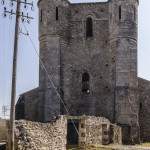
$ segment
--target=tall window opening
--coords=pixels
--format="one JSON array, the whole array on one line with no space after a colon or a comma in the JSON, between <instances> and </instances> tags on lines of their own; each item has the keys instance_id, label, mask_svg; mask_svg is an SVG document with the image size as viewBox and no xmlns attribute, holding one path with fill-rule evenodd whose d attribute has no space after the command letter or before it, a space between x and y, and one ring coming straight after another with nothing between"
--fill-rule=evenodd
<instances>
[{"instance_id":1,"label":"tall window opening","mask_svg":"<svg viewBox=\"0 0 150 150\"><path fill-rule=\"evenodd\" d=\"M86 35L87 39L88 37L92 37L93 35L93 22L91 17L88 17L86 20Z\"/></svg>"},{"instance_id":2,"label":"tall window opening","mask_svg":"<svg viewBox=\"0 0 150 150\"><path fill-rule=\"evenodd\" d=\"M44 21L43 20L43 12L41 8L40 13L40 22Z\"/></svg>"},{"instance_id":3,"label":"tall window opening","mask_svg":"<svg viewBox=\"0 0 150 150\"><path fill-rule=\"evenodd\" d=\"M142 109L142 103L140 103L140 112Z\"/></svg>"},{"instance_id":4,"label":"tall window opening","mask_svg":"<svg viewBox=\"0 0 150 150\"><path fill-rule=\"evenodd\" d=\"M82 79L82 92L85 93L89 94L90 92L90 87L89 83L90 81L90 77L88 73L86 71L84 74L83 72Z\"/></svg>"},{"instance_id":5,"label":"tall window opening","mask_svg":"<svg viewBox=\"0 0 150 150\"><path fill-rule=\"evenodd\" d=\"M134 6L134 21L136 21L136 8Z\"/></svg>"},{"instance_id":6,"label":"tall window opening","mask_svg":"<svg viewBox=\"0 0 150 150\"><path fill-rule=\"evenodd\" d=\"M56 20L60 19L59 18L58 6L57 8L56 6Z\"/></svg>"},{"instance_id":7,"label":"tall window opening","mask_svg":"<svg viewBox=\"0 0 150 150\"><path fill-rule=\"evenodd\" d=\"M119 7L119 20L121 20L122 16L122 9L120 5Z\"/></svg>"}]
</instances>

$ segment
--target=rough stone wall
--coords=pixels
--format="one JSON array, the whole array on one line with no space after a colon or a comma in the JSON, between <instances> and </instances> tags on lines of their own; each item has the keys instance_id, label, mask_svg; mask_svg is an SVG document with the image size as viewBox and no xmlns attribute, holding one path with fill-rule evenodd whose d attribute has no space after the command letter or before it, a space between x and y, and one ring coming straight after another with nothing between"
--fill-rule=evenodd
<instances>
[{"instance_id":1,"label":"rough stone wall","mask_svg":"<svg viewBox=\"0 0 150 150\"><path fill-rule=\"evenodd\" d=\"M90 3L86 4L71 4L70 6L71 14L69 23L70 31L70 37L68 45L68 49L65 49L62 54L64 67L63 65L63 82L64 100L67 106L71 112L71 115L90 115L103 116L113 120L114 98L112 83L110 75L111 57L110 55L108 41L109 37L109 33L108 22L109 22L108 3ZM86 71L90 77L90 93L88 94L82 92L82 76ZM90 16L93 21L93 37L89 38L86 38L86 19Z\"/></svg>"},{"instance_id":2,"label":"rough stone wall","mask_svg":"<svg viewBox=\"0 0 150 150\"><path fill-rule=\"evenodd\" d=\"M27 121L24 120L16 121L16 132L15 130L16 136L16 142L17 150L25 150L23 149L30 150L66 150L66 135L67 131L66 130L67 122L65 117L61 116L59 119L51 123L43 123Z\"/></svg>"},{"instance_id":3,"label":"rough stone wall","mask_svg":"<svg viewBox=\"0 0 150 150\"><path fill-rule=\"evenodd\" d=\"M79 140L80 145L91 145L104 144L108 144L109 142L108 132L110 124L109 120L108 120L104 118L96 117L92 117L93 116L89 117L86 117L82 119L81 119L79 131L80 132L80 136ZM104 133L103 129L104 131L104 125L106 125L106 130ZM105 138L105 142L104 140ZM105 133L106 132L108 133Z\"/></svg>"},{"instance_id":4,"label":"rough stone wall","mask_svg":"<svg viewBox=\"0 0 150 150\"><path fill-rule=\"evenodd\" d=\"M42 106L43 92L43 91L39 89L41 88L38 88L34 89L21 95L19 100L17 104L16 105L16 119L22 119L33 120L33 118L37 121L41 120L42 122L43 118L43 110Z\"/></svg>"},{"instance_id":5,"label":"rough stone wall","mask_svg":"<svg viewBox=\"0 0 150 150\"><path fill-rule=\"evenodd\" d=\"M116 144L120 144L122 143L121 139L121 131L119 126L109 123L111 122L107 119L102 117L88 116L79 116L81 117L73 116L60 116L57 118L49 123L43 123L27 121L24 120L16 121L16 128L15 132L16 138L16 146L18 150L24 150L22 149L31 150L66 150L67 145L67 138L68 134L72 134L71 133L67 131L68 120L73 119L77 118L75 119L79 121L79 128L78 143L80 147L83 147L89 145L106 145L112 143ZM113 126L113 131L109 128Z\"/></svg>"},{"instance_id":6,"label":"rough stone wall","mask_svg":"<svg viewBox=\"0 0 150 150\"><path fill-rule=\"evenodd\" d=\"M115 122L130 127L124 127L126 128L124 129L129 128L129 132L127 131L123 132L123 134L129 133L128 134L125 139L131 140L134 142L133 143L138 141L139 132L138 119L138 95L137 88L138 90L137 71L137 14L138 4L137 0L113 0L110 4L110 12L112 12L110 19L110 45L112 53L112 58L114 57L115 58L115 62L112 69L114 73L114 77L115 95Z\"/></svg>"},{"instance_id":7,"label":"rough stone wall","mask_svg":"<svg viewBox=\"0 0 150 150\"><path fill-rule=\"evenodd\" d=\"M150 140L150 81L149 81L139 78L139 104L140 102L139 107L140 107L139 110L139 118L140 128L141 140L145 142L149 142Z\"/></svg>"},{"instance_id":8,"label":"rough stone wall","mask_svg":"<svg viewBox=\"0 0 150 150\"><path fill-rule=\"evenodd\" d=\"M39 4L40 16L42 11L43 16L42 21L39 22L40 26L39 30L40 32L40 55L44 64L56 87L56 89L63 95L61 95L65 103L70 111L70 115L81 115L85 114L90 115L101 115L113 120L114 104L114 98L112 82L110 73L111 59L108 42L109 36L109 26L108 22L109 16L108 3L73 4L68 3L65 1L55 1L51 0L46 3L44 1L40 1ZM65 114L65 109L61 104L57 95L50 83L45 71L41 67L40 72L40 87L45 88L45 96L43 101L45 117L50 119L50 116L54 116L60 114ZM90 76L90 94L82 94L82 75L84 72L88 72ZM93 20L93 37L86 39L86 18L90 16ZM55 20L55 14L56 16L55 8L58 7L59 12L59 16L58 20Z\"/></svg>"},{"instance_id":9,"label":"rough stone wall","mask_svg":"<svg viewBox=\"0 0 150 150\"><path fill-rule=\"evenodd\" d=\"M43 107L44 109L44 119L45 121L49 121L53 118L51 117L61 114L61 107L60 109L61 104L60 99L58 95L59 92L60 94L62 90L61 88L63 80L62 73L63 62L62 59L62 51L63 49L67 49L66 45L68 37L68 27L69 7L68 3L64 0L61 1L57 0L50 0L46 2L44 1L39 1L39 11L42 19L39 20L39 31L40 39L39 37L40 43L40 53L41 59L44 65L44 67L40 67L40 87L45 90L44 91ZM58 20L56 20L56 8L58 8ZM58 93L56 93L56 89L57 91Z\"/></svg>"},{"instance_id":10,"label":"rough stone wall","mask_svg":"<svg viewBox=\"0 0 150 150\"><path fill-rule=\"evenodd\" d=\"M116 144L122 144L122 135L121 128L119 126L109 123L111 122L107 119L102 117L86 116L84 116L80 119L79 132L79 144L80 146L89 145L101 145L99 144L106 145L111 143Z\"/></svg>"}]
</instances>

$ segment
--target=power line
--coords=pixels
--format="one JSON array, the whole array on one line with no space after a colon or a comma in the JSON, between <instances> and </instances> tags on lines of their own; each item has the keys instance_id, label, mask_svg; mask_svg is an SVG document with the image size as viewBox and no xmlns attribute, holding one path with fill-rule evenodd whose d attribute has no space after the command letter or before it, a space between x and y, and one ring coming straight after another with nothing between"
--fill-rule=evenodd
<instances>
[{"instance_id":1,"label":"power line","mask_svg":"<svg viewBox=\"0 0 150 150\"><path fill-rule=\"evenodd\" d=\"M68 115L70 114L69 110L65 104L62 98L61 97L61 96L57 90L57 88L54 83L51 77L51 74L50 76L41 58L40 57L40 56L37 49L36 48L36 47L31 37L30 36L29 34L28 37L35 51L37 56L38 56L40 63L40 64L43 68L47 75L48 79L50 82L53 88L54 89L59 100L63 105ZM78 135L79 135L79 132L76 126L74 121L73 120L72 118L71 121L72 122L75 129ZM23 24L23 25L27 33L28 33L28 31L24 23Z\"/></svg>"}]
</instances>

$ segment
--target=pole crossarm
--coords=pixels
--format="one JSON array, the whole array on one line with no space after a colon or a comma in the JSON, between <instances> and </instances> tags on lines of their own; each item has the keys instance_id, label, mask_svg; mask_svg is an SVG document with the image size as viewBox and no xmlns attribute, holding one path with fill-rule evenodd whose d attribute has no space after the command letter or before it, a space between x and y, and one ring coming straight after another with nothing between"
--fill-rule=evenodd
<instances>
[{"instance_id":1,"label":"pole crossarm","mask_svg":"<svg viewBox=\"0 0 150 150\"><path fill-rule=\"evenodd\" d=\"M27 0L22 1L20 0L19 2L20 4L29 5L33 7L34 5L32 0L32 2L28 2ZM6 0L8 1L12 2L10 3L16 2L17 4L17 0ZM2 0L2 4L5 4L5 0Z\"/></svg>"},{"instance_id":2,"label":"pole crossarm","mask_svg":"<svg viewBox=\"0 0 150 150\"><path fill-rule=\"evenodd\" d=\"M6 18L7 14L14 15L16 15L16 12L12 11L14 10L8 11L6 7L4 7L4 15ZM29 16L28 12L27 15L23 15L25 14L22 12L17 12L19 16L20 17L30 19L35 19L33 17Z\"/></svg>"}]
</instances>

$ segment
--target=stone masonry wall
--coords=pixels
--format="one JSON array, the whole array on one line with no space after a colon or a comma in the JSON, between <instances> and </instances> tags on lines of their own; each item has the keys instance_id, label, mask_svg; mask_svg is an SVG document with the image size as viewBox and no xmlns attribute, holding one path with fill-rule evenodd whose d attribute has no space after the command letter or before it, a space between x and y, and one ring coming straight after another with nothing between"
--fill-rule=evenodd
<instances>
[{"instance_id":1,"label":"stone masonry wall","mask_svg":"<svg viewBox=\"0 0 150 150\"><path fill-rule=\"evenodd\" d=\"M111 123L109 120L103 117L85 116L84 115L80 121L79 130L79 144L80 146L89 145L98 145L103 144L101 145L106 145L111 143L120 144L122 143L121 138L122 140L121 128L119 126L112 124Z\"/></svg>"},{"instance_id":2,"label":"stone masonry wall","mask_svg":"<svg viewBox=\"0 0 150 150\"><path fill-rule=\"evenodd\" d=\"M109 50L109 43L108 45L109 37L109 22L108 3L82 3L78 4L71 4L70 7L71 12L70 17L69 23L70 31L70 36L68 45L68 49L62 49L63 71L63 83L64 101L71 112L71 115L81 115L104 116L112 121L114 116L113 117L114 107L114 94L110 72L111 60L111 54ZM82 92L82 76L84 73L88 73L90 78L89 83L89 94ZM93 23L93 37L87 38L86 35L86 19L91 16Z\"/></svg>"},{"instance_id":3,"label":"stone masonry wall","mask_svg":"<svg viewBox=\"0 0 150 150\"><path fill-rule=\"evenodd\" d=\"M17 149L20 150L25 150L23 149L30 150L66 150L66 133L67 133L66 129L66 125L67 123L65 117L61 116L58 120L52 123L43 123L27 121L23 120L19 121L16 121L16 141Z\"/></svg>"},{"instance_id":4,"label":"stone masonry wall","mask_svg":"<svg viewBox=\"0 0 150 150\"><path fill-rule=\"evenodd\" d=\"M43 109L42 105L43 101L42 102L43 98L43 89L42 91L39 87L37 88L36 88L32 90L22 94L19 99L16 105L16 120L23 119L25 119L35 121L43 121L44 118L42 117L44 116L43 113Z\"/></svg>"},{"instance_id":5,"label":"stone masonry wall","mask_svg":"<svg viewBox=\"0 0 150 150\"><path fill-rule=\"evenodd\" d=\"M150 140L150 81L149 81L139 78L139 104L140 102L139 107L140 107L139 110L139 120L141 132L140 131L141 139L145 142L149 142Z\"/></svg>"},{"instance_id":6,"label":"stone masonry wall","mask_svg":"<svg viewBox=\"0 0 150 150\"><path fill-rule=\"evenodd\" d=\"M107 119L102 117L88 116L59 116L61 117L57 118L50 123L43 123L27 121L24 120L16 121L16 128L15 132L16 138L16 146L18 150L25 150L23 149L30 150L66 150L68 134L72 133L67 131L68 120L72 119L73 120L76 118L79 122L79 129L78 142L79 146L83 147L87 145L106 145L111 143L120 144L121 144L121 135L121 129L119 126L109 123L111 122Z\"/></svg>"}]
</instances>

